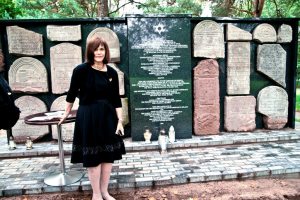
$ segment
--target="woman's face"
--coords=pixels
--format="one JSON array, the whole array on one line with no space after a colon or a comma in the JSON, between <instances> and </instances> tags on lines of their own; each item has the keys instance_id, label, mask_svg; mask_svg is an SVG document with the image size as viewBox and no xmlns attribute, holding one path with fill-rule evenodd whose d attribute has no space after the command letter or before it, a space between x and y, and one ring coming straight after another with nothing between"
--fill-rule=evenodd
<instances>
[{"instance_id":1,"label":"woman's face","mask_svg":"<svg viewBox=\"0 0 300 200\"><path fill-rule=\"evenodd\" d=\"M103 61L105 57L105 49L103 45L100 45L94 52L94 62L103 62Z\"/></svg>"}]
</instances>

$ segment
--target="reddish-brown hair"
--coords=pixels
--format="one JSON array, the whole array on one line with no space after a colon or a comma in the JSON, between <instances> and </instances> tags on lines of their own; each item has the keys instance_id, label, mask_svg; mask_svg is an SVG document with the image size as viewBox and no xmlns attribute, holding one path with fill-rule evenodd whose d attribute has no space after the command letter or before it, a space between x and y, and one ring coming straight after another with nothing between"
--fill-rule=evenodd
<instances>
[{"instance_id":1,"label":"reddish-brown hair","mask_svg":"<svg viewBox=\"0 0 300 200\"><path fill-rule=\"evenodd\" d=\"M105 40L98 36L95 36L93 37L87 41L85 57L86 62L92 65L94 64L94 52L100 45L104 46L105 50L105 56L103 62L105 64L107 64L110 60L110 54L108 45L106 41Z\"/></svg>"}]
</instances>

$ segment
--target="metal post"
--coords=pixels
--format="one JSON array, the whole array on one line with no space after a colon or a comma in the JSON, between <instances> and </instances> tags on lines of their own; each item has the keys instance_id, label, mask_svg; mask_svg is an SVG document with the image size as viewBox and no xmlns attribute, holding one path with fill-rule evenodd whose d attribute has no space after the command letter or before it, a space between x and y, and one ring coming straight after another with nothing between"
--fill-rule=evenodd
<instances>
[{"instance_id":1,"label":"metal post","mask_svg":"<svg viewBox=\"0 0 300 200\"><path fill-rule=\"evenodd\" d=\"M63 144L61 132L61 125L57 125L58 138L59 152L59 156L60 162L61 172L65 174L66 173L65 168L64 155Z\"/></svg>"}]
</instances>

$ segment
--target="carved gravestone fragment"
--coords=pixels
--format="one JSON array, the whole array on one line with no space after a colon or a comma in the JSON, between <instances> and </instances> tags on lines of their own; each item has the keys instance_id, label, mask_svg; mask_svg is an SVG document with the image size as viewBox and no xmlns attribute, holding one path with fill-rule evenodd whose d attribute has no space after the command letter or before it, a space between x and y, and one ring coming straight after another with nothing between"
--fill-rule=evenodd
<instances>
[{"instance_id":1,"label":"carved gravestone fragment","mask_svg":"<svg viewBox=\"0 0 300 200\"><path fill-rule=\"evenodd\" d=\"M74 128L74 123L67 123L61 125L62 131L62 139L65 141L71 141L73 140ZM63 111L65 110L66 102L66 94L55 99L51 106L50 110L53 111L58 111L62 110ZM58 139L57 127L56 125L52 125L51 127L52 131L52 138L54 139ZM79 100L77 97L73 105L72 110L74 110L78 109L79 104Z\"/></svg>"},{"instance_id":2,"label":"carved gravestone fragment","mask_svg":"<svg viewBox=\"0 0 300 200\"><path fill-rule=\"evenodd\" d=\"M227 41L251 41L252 39L252 34L231 24L227 24L227 28L226 37Z\"/></svg>"},{"instance_id":3,"label":"carved gravestone fragment","mask_svg":"<svg viewBox=\"0 0 300 200\"><path fill-rule=\"evenodd\" d=\"M16 141L20 143L24 143L26 140L27 136L30 136L33 141L42 137L49 133L49 126L37 126L29 125L25 124L24 119L26 116L47 111L47 107L46 107L45 103L36 97L26 95L26 96L19 97L15 102L16 106L18 106L21 111L19 120L16 124L12 129L12 133Z\"/></svg>"},{"instance_id":4,"label":"carved gravestone fragment","mask_svg":"<svg viewBox=\"0 0 300 200\"><path fill-rule=\"evenodd\" d=\"M2 52L2 49L0 49L0 70L1 72L5 64L4 61L4 56Z\"/></svg>"},{"instance_id":5,"label":"carved gravestone fragment","mask_svg":"<svg viewBox=\"0 0 300 200\"><path fill-rule=\"evenodd\" d=\"M240 94L249 94L250 92L250 42L228 42L227 59L227 94L231 95Z\"/></svg>"},{"instance_id":6,"label":"carved gravestone fragment","mask_svg":"<svg viewBox=\"0 0 300 200\"><path fill-rule=\"evenodd\" d=\"M119 69L117 65L113 63L109 63L109 67L110 66L114 69L115 69L118 75L119 85L119 95L125 95L125 91L124 86L125 85L124 80L124 73Z\"/></svg>"},{"instance_id":7,"label":"carved gravestone fragment","mask_svg":"<svg viewBox=\"0 0 300 200\"><path fill-rule=\"evenodd\" d=\"M125 125L129 124L130 120L129 121L128 102L128 98L121 98L122 108L122 113L123 125Z\"/></svg>"},{"instance_id":8,"label":"carved gravestone fragment","mask_svg":"<svg viewBox=\"0 0 300 200\"><path fill-rule=\"evenodd\" d=\"M279 27L278 31L277 42L280 43L288 43L292 41L292 27L289 25L283 24Z\"/></svg>"},{"instance_id":9,"label":"carved gravestone fragment","mask_svg":"<svg viewBox=\"0 0 300 200\"><path fill-rule=\"evenodd\" d=\"M263 119L264 123L264 126L269 129L280 129L284 127L288 120L288 97L287 93L283 88L276 86L268 86L261 90L258 95L257 99L258 103L257 102L258 106L257 108L258 112L264 115Z\"/></svg>"},{"instance_id":10,"label":"carved gravestone fragment","mask_svg":"<svg viewBox=\"0 0 300 200\"><path fill-rule=\"evenodd\" d=\"M219 99L220 101L219 92L219 66L216 60L211 59L207 59L200 62L198 64L194 69L194 133L197 135L202 135L215 134L219 133L220 121L220 106Z\"/></svg>"},{"instance_id":11,"label":"carved gravestone fragment","mask_svg":"<svg viewBox=\"0 0 300 200\"><path fill-rule=\"evenodd\" d=\"M221 26L217 23L213 21L209 20L204 20L197 24L193 31L193 53L194 57L218 58L224 58L224 39L223 30Z\"/></svg>"},{"instance_id":12,"label":"carved gravestone fragment","mask_svg":"<svg viewBox=\"0 0 300 200\"><path fill-rule=\"evenodd\" d=\"M284 87L286 87L286 80L285 82L286 74L286 51L282 48L280 44L264 44L258 46L257 55L257 70L261 72Z\"/></svg>"},{"instance_id":13,"label":"carved gravestone fragment","mask_svg":"<svg viewBox=\"0 0 300 200\"><path fill-rule=\"evenodd\" d=\"M9 52L10 54L27 55L33 56L34 55L43 55L43 41L42 34L36 33L17 26L8 26L6 27L7 33L8 44Z\"/></svg>"},{"instance_id":14,"label":"carved gravestone fragment","mask_svg":"<svg viewBox=\"0 0 300 200\"><path fill-rule=\"evenodd\" d=\"M118 37L116 33L110 29L105 27L100 27L95 29L88 35L87 40L91 39L94 36L98 36L104 39L107 43L109 47L110 53L111 62L120 62L120 45Z\"/></svg>"},{"instance_id":15,"label":"carved gravestone fragment","mask_svg":"<svg viewBox=\"0 0 300 200\"><path fill-rule=\"evenodd\" d=\"M272 25L265 23L261 24L260 24L254 29L253 34L253 40L257 41L261 43L270 42L276 42L277 40L277 36L276 31Z\"/></svg>"},{"instance_id":16,"label":"carved gravestone fragment","mask_svg":"<svg viewBox=\"0 0 300 200\"><path fill-rule=\"evenodd\" d=\"M230 131L251 131L255 129L256 128L255 117L255 112L256 100L254 96L225 96L225 113L224 111L225 118L225 122L224 126L225 130Z\"/></svg>"},{"instance_id":17,"label":"carved gravestone fragment","mask_svg":"<svg viewBox=\"0 0 300 200\"><path fill-rule=\"evenodd\" d=\"M51 73L52 89L52 93L57 94L61 94L67 92L69 88L70 82L71 77L73 69L79 64L82 63L82 54L81 47L70 43L62 43L57 45L50 48L50 53Z\"/></svg>"},{"instance_id":18,"label":"carved gravestone fragment","mask_svg":"<svg viewBox=\"0 0 300 200\"><path fill-rule=\"evenodd\" d=\"M81 27L80 25L70 26L72 25L66 26L60 26L52 25L48 25L47 28L47 38L51 41L80 41L81 39Z\"/></svg>"},{"instance_id":19,"label":"carved gravestone fragment","mask_svg":"<svg viewBox=\"0 0 300 200\"><path fill-rule=\"evenodd\" d=\"M13 91L17 92L21 92L38 93L48 92L48 83L47 72L45 66L38 60L34 58L28 57L23 57L14 61L9 70L9 83Z\"/></svg>"}]
</instances>

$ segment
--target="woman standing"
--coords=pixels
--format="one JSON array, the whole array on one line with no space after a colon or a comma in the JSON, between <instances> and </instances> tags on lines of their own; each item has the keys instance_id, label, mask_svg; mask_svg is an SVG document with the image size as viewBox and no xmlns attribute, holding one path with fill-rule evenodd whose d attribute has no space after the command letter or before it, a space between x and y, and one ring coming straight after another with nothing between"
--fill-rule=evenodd
<instances>
[{"instance_id":1,"label":"woman standing","mask_svg":"<svg viewBox=\"0 0 300 200\"><path fill-rule=\"evenodd\" d=\"M109 49L107 43L101 38L96 36L88 41L86 51L86 62L77 66L73 71L69 90L66 98L67 104L65 112L59 123L61 123L66 119L70 112L76 97L79 93L79 106L76 118L71 159L71 163L83 163L83 167L87 167L88 175L93 191L93 195L92 200L115 200L108 192L108 187L113 161L122 159L122 154L125 154L125 149L123 141L120 135L124 135L124 131L122 123L122 115L121 100L119 94L119 85L117 72L111 67L107 65L110 59Z\"/></svg>"}]
</instances>

